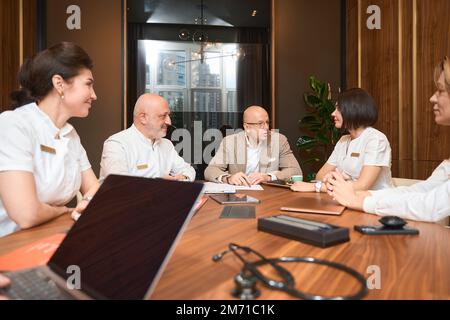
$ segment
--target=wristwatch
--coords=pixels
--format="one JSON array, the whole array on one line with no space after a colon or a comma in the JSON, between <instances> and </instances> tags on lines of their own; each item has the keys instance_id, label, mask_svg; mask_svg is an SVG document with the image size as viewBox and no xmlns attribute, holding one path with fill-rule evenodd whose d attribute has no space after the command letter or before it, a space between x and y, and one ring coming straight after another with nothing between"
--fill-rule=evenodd
<instances>
[{"instance_id":1,"label":"wristwatch","mask_svg":"<svg viewBox=\"0 0 450 320\"><path fill-rule=\"evenodd\" d=\"M315 185L315 192L319 193L321 192L322 182L323 181L318 180L320 181L316 181L314 187Z\"/></svg>"}]
</instances>

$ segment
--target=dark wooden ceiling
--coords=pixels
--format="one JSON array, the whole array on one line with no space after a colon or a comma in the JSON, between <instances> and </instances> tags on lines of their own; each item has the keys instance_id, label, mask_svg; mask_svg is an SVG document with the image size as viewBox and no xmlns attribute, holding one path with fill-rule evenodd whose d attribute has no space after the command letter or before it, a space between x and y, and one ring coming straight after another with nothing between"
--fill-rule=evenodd
<instances>
[{"instance_id":1,"label":"dark wooden ceiling","mask_svg":"<svg viewBox=\"0 0 450 320\"><path fill-rule=\"evenodd\" d=\"M204 23L207 25L237 27L270 27L270 20L271 0L203 0L203 7L204 17L208 20ZM201 16L201 0L127 0L127 6L128 22L139 23L158 23L181 24L195 24L195 19ZM252 16L253 10L256 10L256 16Z\"/></svg>"}]
</instances>

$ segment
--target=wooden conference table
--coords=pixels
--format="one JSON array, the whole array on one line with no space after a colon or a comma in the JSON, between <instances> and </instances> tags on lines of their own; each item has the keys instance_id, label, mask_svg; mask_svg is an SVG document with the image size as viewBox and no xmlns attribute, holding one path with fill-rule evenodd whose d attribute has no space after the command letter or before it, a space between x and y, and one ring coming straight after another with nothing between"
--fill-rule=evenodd
<instances>
[{"instance_id":1,"label":"wooden conference table","mask_svg":"<svg viewBox=\"0 0 450 320\"><path fill-rule=\"evenodd\" d=\"M366 299L450 299L450 229L437 224L409 221L409 226L419 229L420 236L373 236L363 235L353 230L355 224L378 224L379 217L347 209L341 216L333 216L310 214L286 213L291 215L346 227L350 228L350 241L324 249L303 243L257 231L257 219L218 219L223 207L210 198L193 218L177 246L152 296L153 299L232 299L230 292L234 287L234 276L241 270L242 264L233 254L229 253L218 262L212 262L212 256L226 249L230 242L251 247L268 257L295 256L310 256L344 264L363 274L366 278L376 276L376 270L380 270L379 289L370 289ZM344 273L323 266L297 263L283 265L295 275L297 288L312 293L324 295L339 295L355 293L358 289L357 281ZM74 223L66 215L41 226L14 234L0 239L0 255L19 247L45 237L68 229ZM264 186L265 191L247 191L243 192L262 200L256 207L256 217L261 217L284 213L278 209L284 204L296 197L329 197L325 194L295 193L283 188ZM259 284L261 291L260 299L292 299L286 293L266 288ZM269 274L271 269L264 267L264 272Z\"/></svg>"}]
</instances>

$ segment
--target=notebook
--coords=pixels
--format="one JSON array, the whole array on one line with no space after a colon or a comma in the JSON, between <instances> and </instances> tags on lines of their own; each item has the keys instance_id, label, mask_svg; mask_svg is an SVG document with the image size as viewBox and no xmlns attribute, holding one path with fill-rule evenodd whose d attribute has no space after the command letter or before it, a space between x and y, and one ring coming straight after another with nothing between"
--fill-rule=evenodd
<instances>
[{"instance_id":1,"label":"notebook","mask_svg":"<svg viewBox=\"0 0 450 320\"><path fill-rule=\"evenodd\" d=\"M5 271L14 271L44 265L46 264L59 246L66 235L65 233L58 233L39 240L27 245L21 247L0 257L0 270Z\"/></svg>"},{"instance_id":2,"label":"notebook","mask_svg":"<svg viewBox=\"0 0 450 320\"><path fill-rule=\"evenodd\" d=\"M263 184L277 187L281 187L289 189L291 186L293 184L283 180L273 180L271 181L263 182Z\"/></svg>"},{"instance_id":3,"label":"notebook","mask_svg":"<svg viewBox=\"0 0 450 320\"><path fill-rule=\"evenodd\" d=\"M288 202L279 209L285 211L297 212L306 213L323 214L332 215L341 215L345 209L345 207L340 205L339 203L327 195L322 194L308 193L302 194L295 194L295 198Z\"/></svg>"}]
</instances>

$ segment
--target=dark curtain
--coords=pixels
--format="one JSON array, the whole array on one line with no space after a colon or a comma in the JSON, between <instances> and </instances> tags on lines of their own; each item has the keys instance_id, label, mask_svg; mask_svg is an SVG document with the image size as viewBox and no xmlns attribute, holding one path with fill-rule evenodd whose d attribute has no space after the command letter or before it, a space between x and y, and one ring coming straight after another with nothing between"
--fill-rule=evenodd
<instances>
[{"instance_id":1,"label":"dark curtain","mask_svg":"<svg viewBox=\"0 0 450 320\"><path fill-rule=\"evenodd\" d=\"M143 56L143 52L138 49L138 39L144 39L145 28L143 28L143 24L128 24L128 32L127 36L128 42L128 55L127 59L128 61L127 66L128 70L127 85L127 127L131 126L133 119L133 111L135 103L138 97L145 92L145 68L138 66L138 61L145 61L145 57Z\"/></svg>"},{"instance_id":2,"label":"dark curtain","mask_svg":"<svg viewBox=\"0 0 450 320\"><path fill-rule=\"evenodd\" d=\"M271 105L270 74L270 48L268 40L269 30L261 28L238 28L238 42L246 56L238 62L237 81L237 97L238 105L242 110L251 105L259 105L265 108L270 115Z\"/></svg>"}]
</instances>

